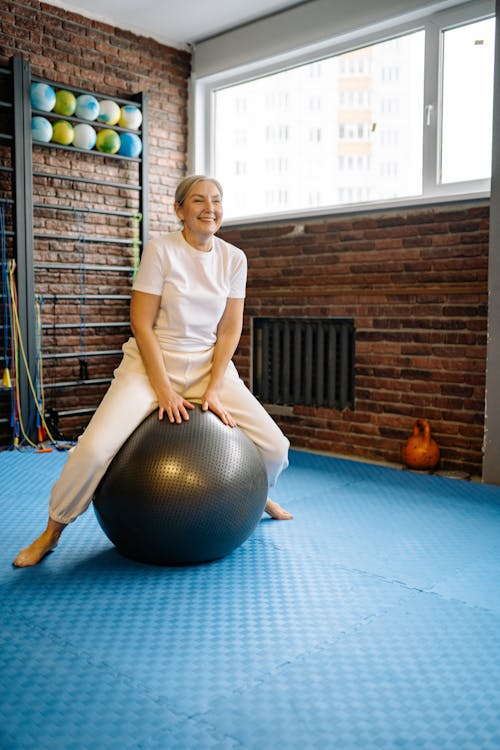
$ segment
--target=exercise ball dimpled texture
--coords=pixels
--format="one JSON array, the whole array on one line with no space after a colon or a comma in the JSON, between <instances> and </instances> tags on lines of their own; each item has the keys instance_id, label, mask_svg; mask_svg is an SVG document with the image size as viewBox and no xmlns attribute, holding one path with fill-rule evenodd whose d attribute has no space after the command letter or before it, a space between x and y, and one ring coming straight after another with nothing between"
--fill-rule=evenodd
<instances>
[{"instance_id":1,"label":"exercise ball dimpled texture","mask_svg":"<svg viewBox=\"0 0 500 750\"><path fill-rule=\"evenodd\" d=\"M123 555L144 562L165 565L183 565L207 562L227 555L248 539L262 516L267 496L267 474L261 457L256 447L240 429L227 427L211 412L197 408L190 413L190 419L179 424L172 424L165 418L160 421L156 410L133 432L112 461L94 496L94 508L99 523L107 536Z\"/></svg>"}]
</instances>

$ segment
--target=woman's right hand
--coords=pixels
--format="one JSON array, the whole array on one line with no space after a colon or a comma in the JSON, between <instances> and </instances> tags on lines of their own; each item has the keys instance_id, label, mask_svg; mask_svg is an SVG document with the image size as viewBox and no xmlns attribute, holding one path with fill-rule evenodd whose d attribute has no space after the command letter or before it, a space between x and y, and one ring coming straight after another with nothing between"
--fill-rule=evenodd
<instances>
[{"instance_id":1,"label":"woman's right hand","mask_svg":"<svg viewBox=\"0 0 500 750\"><path fill-rule=\"evenodd\" d=\"M161 296L133 290L131 305L131 320L132 332L136 340L150 382L158 398L158 416L161 421L165 415L171 423L179 423L189 419L188 411L193 409L194 405L180 396L173 388L165 368L165 365L158 339L154 332L154 327L161 301Z\"/></svg>"},{"instance_id":2,"label":"woman's right hand","mask_svg":"<svg viewBox=\"0 0 500 750\"><path fill-rule=\"evenodd\" d=\"M196 407L194 405L172 390L170 393L159 400L159 419L162 420L166 416L171 423L176 423L180 424L183 420L185 421L189 420L188 410L192 410Z\"/></svg>"}]
</instances>

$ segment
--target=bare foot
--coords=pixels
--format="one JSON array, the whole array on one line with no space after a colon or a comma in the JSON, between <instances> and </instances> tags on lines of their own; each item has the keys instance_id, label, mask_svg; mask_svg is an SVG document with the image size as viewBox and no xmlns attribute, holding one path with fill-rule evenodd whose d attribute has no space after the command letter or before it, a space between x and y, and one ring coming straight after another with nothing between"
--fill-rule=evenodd
<instances>
[{"instance_id":1,"label":"bare foot","mask_svg":"<svg viewBox=\"0 0 500 750\"><path fill-rule=\"evenodd\" d=\"M267 498L265 508L265 512L269 515L274 519L279 520L288 520L293 519L293 515L287 511L282 508L277 502L273 501L269 498Z\"/></svg>"},{"instance_id":2,"label":"bare foot","mask_svg":"<svg viewBox=\"0 0 500 750\"><path fill-rule=\"evenodd\" d=\"M61 534L66 525L49 519L47 527L43 533L28 546L20 551L14 560L13 565L17 567L26 567L36 565L50 552L57 546Z\"/></svg>"}]
</instances>

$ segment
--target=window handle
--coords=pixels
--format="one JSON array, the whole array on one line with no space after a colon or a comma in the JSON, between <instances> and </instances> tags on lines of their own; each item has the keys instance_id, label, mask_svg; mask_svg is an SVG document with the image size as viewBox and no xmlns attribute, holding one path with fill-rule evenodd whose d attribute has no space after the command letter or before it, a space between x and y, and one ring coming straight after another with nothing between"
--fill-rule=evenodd
<instances>
[{"instance_id":1,"label":"window handle","mask_svg":"<svg viewBox=\"0 0 500 750\"><path fill-rule=\"evenodd\" d=\"M431 124L432 118L432 114L434 109L434 105L430 104L425 106L424 110L425 116L425 122L426 126L430 126Z\"/></svg>"}]
</instances>

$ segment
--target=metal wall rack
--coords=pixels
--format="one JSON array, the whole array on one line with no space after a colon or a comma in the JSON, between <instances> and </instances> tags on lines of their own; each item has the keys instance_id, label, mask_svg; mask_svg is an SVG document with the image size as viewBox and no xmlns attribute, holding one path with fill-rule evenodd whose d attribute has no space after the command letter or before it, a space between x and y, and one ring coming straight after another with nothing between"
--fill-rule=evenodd
<instances>
[{"instance_id":1,"label":"metal wall rack","mask_svg":"<svg viewBox=\"0 0 500 750\"><path fill-rule=\"evenodd\" d=\"M45 371L46 407L57 410L60 417L88 418L95 409L114 367L113 359L120 355L122 342L127 335L129 302L134 252L143 247L149 232L148 209L148 119L147 96L142 93L126 98L91 91L32 75L29 61L13 57L6 68L0 69L0 197L9 218L7 233L10 254L15 257L20 319L30 373L34 378L40 356L34 301L42 301L42 331L44 343L41 355ZM35 81L78 94L91 94L99 100L111 99L120 105L133 104L142 110L141 129L132 131L142 138L142 154L136 158L50 143L31 142L31 116L37 114L52 120L66 120L73 124L85 122L95 127L127 132L127 128L31 109L30 84ZM27 377L21 367L19 388L22 412L32 411L32 400ZM3 392L0 396L0 426L9 420ZM82 357L97 367L95 375L81 369ZM98 334L99 344L92 343Z\"/></svg>"},{"instance_id":2,"label":"metal wall rack","mask_svg":"<svg viewBox=\"0 0 500 750\"><path fill-rule=\"evenodd\" d=\"M30 185L31 181L31 165L30 154L25 146L26 140L30 135L30 119L22 106L17 106L17 102L22 102L26 93L26 63L18 58L11 58L9 67L1 67L0 72L1 100L0 105L1 118L0 123L0 152L1 156L0 173L0 200L4 211L5 225L5 237L8 259L16 258L18 286L17 290L20 328L30 364L35 352L35 342L30 322L33 294L32 239L30 229L32 225ZM0 439L10 429L11 395L7 389L0 390ZM30 398L27 388L22 387L20 393L21 408L25 411L29 410ZM6 357L3 336L0 348L2 360Z\"/></svg>"}]
</instances>

